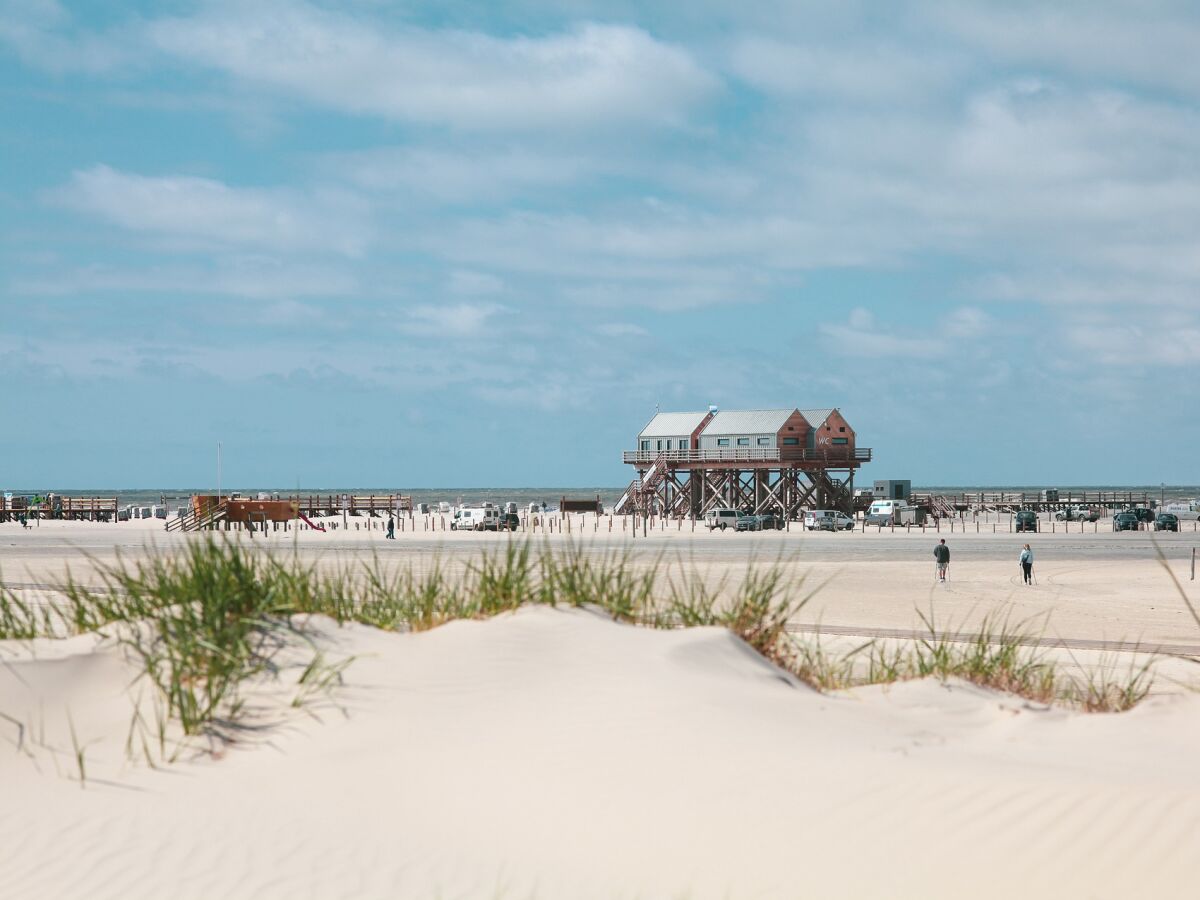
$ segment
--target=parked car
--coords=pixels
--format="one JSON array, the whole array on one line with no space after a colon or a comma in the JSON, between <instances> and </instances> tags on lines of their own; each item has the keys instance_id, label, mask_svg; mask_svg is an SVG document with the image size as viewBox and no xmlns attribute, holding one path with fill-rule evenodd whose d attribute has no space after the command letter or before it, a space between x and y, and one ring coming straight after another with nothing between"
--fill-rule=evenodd
<instances>
[{"instance_id":1,"label":"parked car","mask_svg":"<svg viewBox=\"0 0 1200 900\"><path fill-rule=\"evenodd\" d=\"M499 530L514 531L518 530L520 526L520 516L514 511L502 513L499 520Z\"/></svg>"},{"instance_id":2,"label":"parked car","mask_svg":"<svg viewBox=\"0 0 1200 900\"><path fill-rule=\"evenodd\" d=\"M758 516L760 523L760 528L766 530L783 530L785 527L785 521L782 515L774 513L765 513Z\"/></svg>"},{"instance_id":3,"label":"parked car","mask_svg":"<svg viewBox=\"0 0 1200 900\"><path fill-rule=\"evenodd\" d=\"M1139 520L1137 516L1134 512L1126 510L1116 513L1113 518L1113 532L1128 530L1138 530L1139 526Z\"/></svg>"},{"instance_id":4,"label":"parked car","mask_svg":"<svg viewBox=\"0 0 1200 900\"><path fill-rule=\"evenodd\" d=\"M1175 514L1163 512L1157 515L1154 521L1154 531L1179 531L1179 519Z\"/></svg>"},{"instance_id":5,"label":"parked car","mask_svg":"<svg viewBox=\"0 0 1200 900\"><path fill-rule=\"evenodd\" d=\"M1018 510L1014 517L1015 532L1038 532L1038 520L1037 513L1032 510Z\"/></svg>"},{"instance_id":6,"label":"parked car","mask_svg":"<svg viewBox=\"0 0 1200 900\"><path fill-rule=\"evenodd\" d=\"M710 531L716 529L724 530L731 527L737 528L739 518L746 517L745 513L739 510L730 508L715 508L708 511L705 517L705 523Z\"/></svg>"},{"instance_id":7,"label":"parked car","mask_svg":"<svg viewBox=\"0 0 1200 900\"><path fill-rule=\"evenodd\" d=\"M1099 516L1087 507L1081 506L1074 506L1058 510L1054 514L1055 519L1059 521L1096 521Z\"/></svg>"},{"instance_id":8,"label":"parked car","mask_svg":"<svg viewBox=\"0 0 1200 900\"><path fill-rule=\"evenodd\" d=\"M855 526L855 519L837 510L811 510L804 513L803 522L804 527L809 530L853 530Z\"/></svg>"},{"instance_id":9,"label":"parked car","mask_svg":"<svg viewBox=\"0 0 1200 900\"><path fill-rule=\"evenodd\" d=\"M757 515L747 513L743 513L738 516L734 527L738 531L755 531L762 530L763 526L761 517Z\"/></svg>"}]
</instances>

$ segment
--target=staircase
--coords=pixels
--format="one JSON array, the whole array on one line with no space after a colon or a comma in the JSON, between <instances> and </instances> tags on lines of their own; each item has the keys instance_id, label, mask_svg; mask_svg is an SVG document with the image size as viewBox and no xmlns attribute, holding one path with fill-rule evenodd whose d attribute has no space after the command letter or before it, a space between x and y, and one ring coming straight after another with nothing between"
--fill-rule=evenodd
<instances>
[{"instance_id":1,"label":"staircase","mask_svg":"<svg viewBox=\"0 0 1200 900\"><path fill-rule=\"evenodd\" d=\"M933 514L938 518L950 518L957 515L957 511L945 496L932 494L929 497L930 508Z\"/></svg>"},{"instance_id":2,"label":"staircase","mask_svg":"<svg viewBox=\"0 0 1200 900\"><path fill-rule=\"evenodd\" d=\"M222 503L217 506L208 510L202 515L198 515L196 511L190 512L184 516L172 520L168 520L166 524L166 531L172 531L177 530L185 532L196 531L208 527L213 527L218 523L226 518L227 512L226 506Z\"/></svg>"},{"instance_id":3,"label":"staircase","mask_svg":"<svg viewBox=\"0 0 1200 900\"><path fill-rule=\"evenodd\" d=\"M660 454L655 460L645 474L644 479L634 479L626 489L614 508L614 513L619 515L636 509L644 505L643 501L649 498L666 476L667 470L666 458L665 454Z\"/></svg>"}]
</instances>

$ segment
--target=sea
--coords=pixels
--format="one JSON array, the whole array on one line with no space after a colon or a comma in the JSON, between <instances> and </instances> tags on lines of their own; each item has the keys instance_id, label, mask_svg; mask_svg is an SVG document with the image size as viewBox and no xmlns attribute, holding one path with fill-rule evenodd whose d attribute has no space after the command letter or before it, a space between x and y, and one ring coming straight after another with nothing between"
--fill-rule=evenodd
<instances>
[{"instance_id":1,"label":"sea","mask_svg":"<svg viewBox=\"0 0 1200 900\"><path fill-rule=\"evenodd\" d=\"M260 493L277 494L282 498L298 495L411 495L414 504L448 502L454 505L515 502L522 509L531 503L546 504L547 508L556 508L561 499L582 500L599 498L605 509L610 509L625 491L625 486L589 487L570 487L423 488L343 486L301 489L255 485L244 486L222 485L222 494L237 491L252 499ZM1036 494L1049 488L1065 492L1129 492L1165 503L1200 497L1200 485L1054 485L913 485L913 491L922 493L931 492L946 495L983 492L1018 492ZM94 488L71 490L57 490L52 486L36 489L6 489L4 493L30 497L53 492L65 496L118 497L120 505L184 505L193 494L214 494L217 490L210 485L195 487Z\"/></svg>"}]
</instances>

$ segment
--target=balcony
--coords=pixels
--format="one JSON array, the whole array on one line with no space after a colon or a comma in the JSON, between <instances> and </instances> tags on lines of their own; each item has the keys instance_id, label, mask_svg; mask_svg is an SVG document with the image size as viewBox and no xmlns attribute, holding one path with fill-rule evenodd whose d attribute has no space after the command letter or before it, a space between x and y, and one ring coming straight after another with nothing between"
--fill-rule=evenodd
<instances>
[{"instance_id":1,"label":"balcony","mask_svg":"<svg viewBox=\"0 0 1200 900\"><path fill-rule=\"evenodd\" d=\"M740 448L692 449L661 451L623 451L623 463L638 465L649 465L662 456L668 464L692 463L765 462L821 462L834 465L860 464L871 461L871 448L833 448L815 449L788 447L784 448Z\"/></svg>"}]
</instances>

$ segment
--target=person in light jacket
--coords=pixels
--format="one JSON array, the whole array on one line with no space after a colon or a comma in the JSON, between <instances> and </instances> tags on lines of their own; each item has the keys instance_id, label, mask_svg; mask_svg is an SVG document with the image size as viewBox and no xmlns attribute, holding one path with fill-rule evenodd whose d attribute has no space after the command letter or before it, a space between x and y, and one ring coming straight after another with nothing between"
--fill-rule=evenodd
<instances>
[{"instance_id":1,"label":"person in light jacket","mask_svg":"<svg viewBox=\"0 0 1200 900\"><path fill-rule=\"evenodd\" d=\"M1027 586L1031 584L1033 563L1033 555L1030 544L1026 543L1019 557L1019 562L1023 570L1024 582Z\"/></svg>"}]
</instances>

